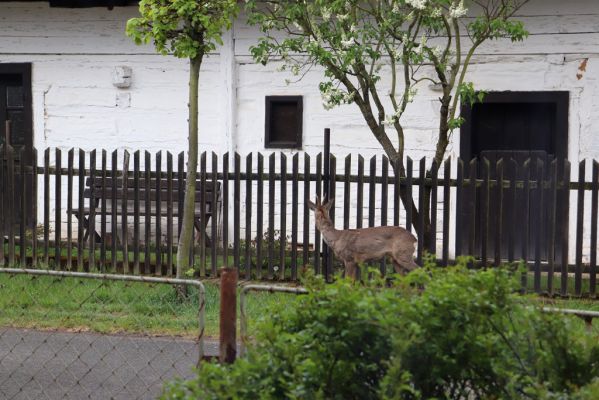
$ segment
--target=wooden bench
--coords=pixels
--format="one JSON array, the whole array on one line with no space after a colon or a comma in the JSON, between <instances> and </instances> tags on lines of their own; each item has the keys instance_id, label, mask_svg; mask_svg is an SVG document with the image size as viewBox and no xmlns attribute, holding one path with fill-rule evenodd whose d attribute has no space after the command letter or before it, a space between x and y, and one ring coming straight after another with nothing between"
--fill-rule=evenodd
<instances>
[{"instance_id":1,"label":"wooden bench","mask_svg":"<svg viewBox=\"0 0 599 400\"><path fill-rule=\"evenodd\" d=\"M173 177L170 189L173 203L169 204L169 182L163 178L159 179L151 178L149 188L144 177L140 177L137 191L134 178L127 178L126 191L121 178L117 178L115 183L113 178L107 177L103 180L101 176L91 177L86 178L85 189L83 195L84 199L89 199L89 203L93 208L95 216L94 232L90 232L91 222L90 224L91 208L72 208L66 212L79 219L82 215L84 231L84 241L89 238L90 233L94 234L98 243L104 240L98 232L101 226L100 219L101 215L113 216L111 204L116 201L116 216L122 218L125 213L129 222L133 222L131 216L135 217L136 213L135 201L136 191L139 199L137 214L140 218L156 217L167 218L169 205L172 207L173 226L177 229L178 225L176 219L182 218L185 181ZM204 207L202 207L202 194L201 182L198 178L196 182L195 201L194 228L197 232L206 231L206 227L210 219L217 215L220 208L221 198L221 182L206 181L204 188ZM206 245L210 246L209 236L206 234ZM123 211L123 203L126 199L126 207ZM146 208L149 203L149 210Z\"/></svg>"}]
</instances>

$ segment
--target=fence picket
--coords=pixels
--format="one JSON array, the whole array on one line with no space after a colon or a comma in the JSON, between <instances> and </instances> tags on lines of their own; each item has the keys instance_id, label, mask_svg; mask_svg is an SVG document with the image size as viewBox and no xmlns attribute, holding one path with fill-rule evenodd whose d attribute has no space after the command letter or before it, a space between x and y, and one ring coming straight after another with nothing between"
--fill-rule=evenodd
<instances>
[{"instance_id":1,"label":"fence picket","mask_svg":"<svg viewBox=\"0 0 599 400\"><path fill-rule=\"evenodd\" d=\"M262 254L263 224L264 188L264 157L262 153L258 153L257 164L257 172L258 176L257 187L257 217L256 222L257 226L256 247L256 256L257 278L262 279L262 261L263 263Z\"/></svg>"},{"instance_id":2,"label":"fence picket","mask_svg":"<svg viewBox=\"0 0 599 400\"><path fill-rule=\"evenodd\" d=\"M121 200L121 246L122 262L121 267L122 273L127 273L130 267L129 262L128 233L128 191L129 164L130 160L130 154L126 149L123 154L123 158L122 175L123 173L121 188L122 193Z\"/></svg>"},{"instance_id":3,"label":"fence picket","mask_svg":"<svg viewBox=\"0 0 599 400\"><path fill-rule=\"evenodd\" d=\"M451 197L451 159L448 158L444 164L444 181L443 204L443 217L442 240L442 265L446 267L449 262L449 238Z\"/></svg>"},{"instance_id":4,"label":"fence picket","mask_svg":"<svg viewBox=\"0 0 599 400\"><path fill-rule=\"evenodd\" d=\"M356 228L358 229L362 228L363 224L363 208L364 186L364 159L360 154L358 157L358 179L356 201L357 201L356 214L357 212L356 221Z\"/></svg>"},{"instance_id":5,"label":"fence picket","mask_svg":"<svg viewBox=\"0 0 599 400\"><path fill-rule=\"evenodd\" d=\"M246 178L245 218L245 279L249 280L251 279L252 259L252 239L251 235L252 231L252 199L253 179ZM253 157L251 152L246 158L246 176L251 176L253 169Z\"/></svg>"},{"instance_id":6,"label":"fence picket","mask_svg":"<svg viewBox=\"0 0 599 400\"><path fill-rule=\"evenodd\" d=\"M106 201L101 201L101 239L102 237L101 246L101 252L100 256L101 272L106 272L107 256L107 248L106 244L107 232L107 208ZM103 199L107 199L107 193L106 184L108 171L107 170L107 150L102 150L101 157L102 158L101 163L102 164L101 179L102 183L101 184L101 195Z\"/></svg>"},{"instance_id":7,"label":"fence picket","mask_svg":"<svg viewBox=\"0 0 599 400\"><path fill-rule=\"evenodd\" d=\"M234 198L233 202L234 214L233 224L234 228L233 237L233 243L234 267L239 273L241 268L240 257L240 199L241 193L240 195L241 157L236 151L234 154Z\"/></svg>"},{"instance_id":8,"label":"fence picket","mask_svg":"<svg viewBox=\"0 0 599 400\"><path fill-rule=\"evenodd\" d=\"M423 255L425 248L425 238L426 234L425 217L428 212L426 211L427 206L425 198L425 184L424 184L426 176L426 161L425 157L422 157L419 163L419 173L420 183L418 187L418 209L419 209L417 226L418 224L417 235L418 243L417 250L417 263L421 266L423 263Z\"/></svg>"},{"instance_id":9,"label":"fence picket","mask_svg":"<svg viewBox=\"0 0 599 400\"><path fill-rule=\"evenodd\" d=\"M590 277L590 294L595 297L596 291L597 257L597 247L598 241L597 242L598 231L597 233L598 225L599 187L599 162L593 159L592 186L591 226L590 228L591 232L590 239L590 271L589 269Z\"/></svg>"},{"instance_id":10,"label":"fence picket","mask_svg":"<svg viewBox=\"0 0 599 400\"><path fill-rule=\"evenodd\" d=\"M311 158L306 152L304 155L304 184L303 191L304 189L303 208L303 232L302 255L302 264L305 269L309 263L310 231L310 211L308 206L310 199L310 167Z\"/></svg>"},{"instance_id":11,"label":"fence picket","mask_svg":"<svg viewBox=\"0 0 599 400\"><path fill-rule=\"evenodd\" d=\"M217 228L218 214L219 210L218 203L221 200L218 196L218 177L217 173L218 167L218 158L217 154L213 152L212 155L212 167L211 171L212 191L212 202L214 209L211 227L211 277L217 277L217 265L218 247L219 241Z\"/></svg>"},{"instance_id":12,"label":"fence picket","mask_svg":"<svg viewBox=\"0 0 599 400\"><path fill-rule=\"evenodd\" d=\"M20 248L19 260L20 266L23 267L27 265L27 252L26 219L28 216L27 209L27 201L28 197L27 193L27 189L26 164L26 148L22 147L20 151L20 160L19 158L20 170L19 174L20 182L20 207L19 238L19 250Z\"/></svg>"},{"instance_id":13,"label":"fence picket","mask_svg":"<svg viewBox=\"0 0 599 400\"><path fill-rule=\"evenodd\" d=\"M330 176L329 181L330 186L329 191L330 201L335 201L336 197L336 157L331 154L329 161L330 162L329 167ZM327 282L331 282L333 277L334 271L334 254L331 248L328 248L327 257L327 267L325 273L325 278ZM336 209L334 202L330 210L329 214L332 221L335 221Z\"/></svg>"},{"instance_id":14,"label":"fence picket","mask_svg":"<svg viewBox=\"0 0 599 400\"><path fill-rule=\"evenodd\" d=\"M315 192L318 199L322 200L322 167L323 157L322 153L318 153L316 160L316 175ZM314 257L314 263L315 273L320 275L321 271L321 256L320 252L321 246L321 235L318 229L315 226L315 234Z\"/></svg>"},{"instance_id":15,"label":"fence picket","mask_svg":"<svg viewBox=\"0 0 599 400\"><path fill-rule=\"evenodd\" d=\"M62 208L61 204L62 192L61 182L62 172L62 153L60 149L56 147L55 152L55 166L56 166L55 183L55 245L54 260L56 269L62 269L61 256L61 239L62 235L61 230L61 216ZM11 194L12 190L10 190Z\"/></svg>"},{"instance_id":16,"label":"fence picket","mask_svg":"<svg viewBox=\"0 0 599 400\"><path fill-rule=\"evenodd\" d=\"M151 190L147 190L151 187L151 155L149 151L145 151L144 156L144 182L145 186L144 207L144 254L143 273L148 274L153 273L151 263ZM181 219L182 212L180 216Z\"/></svg>"},{"instance_id":17,"label":"fence picket","mask_svg":"<svg viewBox=\"0 0 599 400\"><path fill-rule=\"evenodd\" d=\"M464 194L465 191L464 186L464 178L465 174L464 169L465 169L464 162L461 158L458 158L457 163L457 170L456 193L456 225L457 225L455 241L455 258L459 257L462 253L463 245L462 240L464 236L464 230L462 222L462 217L465 213Z\"/></svg>"},{"instance_id":18,"label":"fence picket","mask_svg":"<svg viewBox=\"0 0 599 400\"><path fill-rule=\"evenodd\" d=\"M73 186L74 154L74 150L72 147L67 153L67 225L66 227L67 231L66 254L66 269L70 271L72 268L72 227L73 205Z\"/></svg>"},{"instance_id":19,"label":"fence picket","mask_svg":"<svg viewBox=\"0 0 599 400\"><path fill-rule=\"evenodd\" d=\"M269 188L268 197L268 231L267 235L268 255L268 269L267 276L269 280L273 279L274 271L274 252L275 234L274 227L275 191L275 153L272 153L269 157L269 167L268 184Z\"/></svg>"},{"instance_id":20,"label":"fence picket","mask_svg":"<svg viewBox=\"0 0 599 400\"><path fill-rule=\"evenodd\" d=\"M382 162L382 169L381 176L382 174L381 197L381 211L380 215L381 221L381 226L387 226L388 211L388 175L389 161L387 157L383 155ZM380 266L380 272L385 276L387 268L385 256L381 261Z\"/></svg>"},{"instance_id":21,"label":"fence picket","mask_svg":"<svg viewBox=\"0 0 599 400\"><path fill-rule=\"evenodd\" d=\"M85 172L86 154L83 149L79 149L79 154L78 165L79 169L78 174L78 221L77 250L77 267L79 271L84 270L84 251L85 247L84 238L84 229L85 207L85 199L84 195L85 189Z\"/></svg>"},{"instance_id":22,"label":"fence picket","mask_svg":"<svg viewBox=\"0 0 599 400\"><path fill-rule=\"evenodd\" d=\"M530 158L524 162L522 172L523 170L523 192L524 196L523 205L523 221L529 221L530 217L530 178L531 162ZM525 294L528 289L528 263L529 259L528 254L528 250L530 235L530 223L525 223L522 229L523 229L522 254L522 258L525 268L522 278L522 287Z\"/></svg>"},{"instance_id":23,"label":"fence picket","mask_svg":"<svg viewBox=\"0 0 599 400\"><path fill-rule=\"evenodd\" d=\"M579 163L578 179L579 187L577 193L577 209L576 232L575 281L575 294L579 296L582 294L582 250L584 238L583 237L583 231L585 195L584 189L586 160L582 159Z\"/></svg>"},{"instance_id":24,"label":"fence picket","mask_svg":"<svg viewBox=\"0 0 599 400\"><path fill-rule=\"evenodd\" d=\"M493 243L494 241L494 264L496 267L500 266L502 259L502 253L501 255L503 241L502 240L503 236L502 227L503 229L504 187L504 162L503 158L500 158L495 165L496 172L495 177L497 183L495 188L497 205L496 210L493 211L495 216L495 229Z\"/></svg>"},{"instance_id":25,"label":"fence picket","mask_svg":"<svg viewBox=\"0 0 599 400\"><path fill-rule=\"evenodd\" d=\"M118 151L114 150L112 153L111 166L111 228L111 266L113 273L119 273L117 254L118 252L118 233L117 224L118 209L117 192L118 188L117 184L118 174Z\"/></svg>"},{"instance_id":26,"label":"fence picket","mask_svg":"<svg viewBox=\"0 0 599 400\"><path fill-rule=\"evenodd\" d=\"M88 224L89 254L88 259L88 263L84 265L84 271L89 272L90 270L95 271L96 247L96 208L93 200L96 196L94 185L90 184L88 205L89 209ZM90 182L94 182L96 178L97 158L97 152L95 149L90 152L90 177L89 175Z\"/></svg>"},{"instance_id":27,"label":"fence picket","mask_svg":"<svg viewBox=\"0 0 599 400\"><path fill-rule=\"evenodd\" d=\"M279 201L280 205L279 252L279 280L285 280L286 264L286 231L287 197L287 181L286 177L287 171L287 157L284 153L280 153L280 174L281 176L279 190L280 188L280 197Z\"/></svg>"},{"instance_id":28,"label":"fence picket","mask_svg":"<svg viewBox=\"0 0 599 400\"><path fill-rule=\"evenodd\" d=\"M407 157L406 162L406 199L413 199L413 160L409 157ZM406 206L406 229L410 232L412 232L412 226L413 222L412 219L413 207L412 205L413 201L409 201L409 202Z\"/></svg>"},{"instance_id":29,"label":"fence picket","mask_svg":"<svg viewBox=\"0 0 599 400\"><path fill-rule=\"evenodd\" d=\"M291 269L291 280L297 280L297 265L298 253L297 249L298 239L298 203L299 195L298 191L299 171L299 156L297 152L292 158L292 208L291 215L292 219L291 224L291 261L290 265Z\"/></svg>"},{"instance_id":30,"label":"fence picket","mask_svg":"<svg viewBox=\"0 0 599 400\"><path fill-rule=\"evenodd\" d=\"M438 165L434 159L431 166L431 181L430 208L430 223L429 242L429 246L428 250L435 260L437 257L436 251L437 245L437 212L438 190Z\"/></svg>"},{"instance_id":31,"label":"fence picket","mask_svg":"<svg viewBox=\"0 0 599 400\"><path fill-rule=\"evenodd\" d=\"M207 201L206 197L207 183L207 152L202 152L200 156L200 210L202 210L200 217L200 230L199 234L200 246L200 266L199 273L200 277L206 277L207 275L206 267L207 255L207 245L208 241L206 236L207 220L206 222ZM177 181L178 186L182 186L182 179ZM213 211L215 204L211 205Z\"/></svg>"},{"instance_id":32,"label":"fence picket","mask_svg":"<svg viewBox=\"0 0 599 400\"><path fill-rule=\"evenodd\" d=\"M512 179L509 181L510 186L508 195L512 204L511 209L511 213L508 218L509 218L510 222L507 227L508 231L508 260L511 264L515 259L515 239L516 230L519 229L520 224L518 220L517 208L517 188L516 181L520 175L519 174L519 165L517 161L510 157L509 163L511 166L511 175Z\"/></svg>"},{"instance_id":33,"label":"fence picket","mask_svg":"<svg viewBox=\"0 0 599 400\"><path fill-rule=\"evenodd\" d=\"M173 222L173 212L174 214L173 205L173 157L172 153L167 151L166 155L167 159L167 174L166 181L167 187L166 200L167 212L166 219L167 217L166 248L166 271L162 271L169 277L173 275L173 262L174 258L173 251L174 231ZM180 185L180 182L176 183Z\"/></svg>"},{"instance_id":34,"label":"fence picket","mask_svg":"<svg viewBox=\"0 0 599 400\"><path fill-rule=\"evenodd\" d=\"M561 279L561 293L564 297L568 292L568 273L569 251L569 214L565 213L563 226L561 228L560 237L562 241ZM569 192L571 166L570 161L564 160L563 173L562 193L564 209L568 209L570 193Z\"/></svg>"},{"instance_id":35,"label":"fence picket","mask_svg":"<svg viewBox=\"0 0 599 400\"><path fill-rule=\"evenodd\" d=\"M548 270L547 290L550 295L552 295L554 290L555 257L556 224L557 204L557 180L558 178L557 159L554 159L551 163L550 197L549 202L550 207L548 225L549 225L548 252L547 256L548 260L548 264L549 272Z\"/></svg>"},{"instance_id":36,"label":"fence picket","mask_svg":"<svg viewBox=\"0 0 599 400\"><path fill-rule=\"evenodd\" d=\"M223 181L222 222L222 235L223 257L223 261L222 265L226 267L230 267L229 260L229 165L229 154L227 151L223 156L222 160L223 168Z\"/></svg>"},{"instance_id":37,"label":"fence picket","mask_svg":"<svg viewBox=\"0 0 599 400\"><path fill-rule=\"evenodd\" d=\"M476 227L477 223L476 219L477 191L477 159L473 158L469 164L469 180L470 202L471 206L469 208L471 212L470 217L471 221L470 224L471 226L469 236L468 250L468 254L471 255L475 254L476 242Z\"/></svg>"},{"instance_id":38,"label":"fence picket","mask_svg":"<svg viewBox=\"0 0 599 400\"><path fill-rule=\"evenodd\" d=\"M480 165L483 181L483 185L481 188L480 202L481 200L481 232L480 236L481 240L481 261L483 266L488 266L488 253L489 231L490 205L490 162L487 158L483 157Z\"/></svg>"},{"instance_id":39,"label":"fence picket","mask_svg":"<svg viewBox=\"0 0 599 400\"><path fill-rule=\"evenodd\" d=\"M351 199L351 184L350 180L351 172L351 153L345 157L345 166L344 189L344 197L343 205L344 203L343 225L343 229L347 230L350 228L349 219L350 221Z\"/></svg>"},{"instance_id":40,"label":"fence picket","mask_svg":"<svg viewBox=\"0 0 599 400\"><path fill-rule=\"evenodd\" d=\"M134 152L134 165L133 182L134 186L133 197L133 216L134 220L133 235L133 273L140 273L140 234L140 189L140 150ZM93 177L91 177L91 178L93 182Z\"/></svg>"},{"instance_id":41,"label":"fence picket","mask_svg":"<svg viewBox=\"0 0 599 400\"><path fill-rule=\"evenodd\" d=\"M5 144L5 155L7 163L7 193L8 203L7 201L8 210L14 210L15 206L15 171L14 148L8 144ZM15 267L15 237L14 226L16 221L15 212L9 212L7 220L8 230L8 263L9 267Z\"/></svg>"},{"instance_id":42,"label":"fence picket","mask_svg":"<svg viewBox=\"0 0 599 400\"><path fill-rule=\"evenodd\" d=\"M32 150L32 194L33 198L32 203L32 253L32 268L37 268L38 262L38 200L38 151L34 147ZM2 223L2 218L0 215L0 238L3 238L1 225ZM0 161L0 169L2 169L2 164ZM0 258L3 259L2 255L0 253ZM0 200L0 208L1 206L1 198ZM1 248L4 244L0 244Z\"/></svg>"},{"instance_id":43,"label":"fence picket","mask_svg":"<svg viewBox=\"0 0 599 400\"><path fill-rule=\"evenodd\" d=\"M155 193L154 202L155 200L155 258L154 275L164 275L163 272L162 230L162 205L161 186L159 177L161 176L162 170L162 151L158 151L155 156L155 169L156 177L154 185ZM189 265L193 266L193 262Z\"/></svg>"},{"instance_id":44,"label":"fence picket","mask_svg":"<svg viewBox=\"0 0 599 400\"><path fill-rule=\"evenodd\" d=\"M539 222L533 224L534 229L535 243L534 255L535 259L534 266L534 290L537 294L541 292L541 260L542 256L541 251L541 245L543 233L540 225L543 219L544 189L543 191L544 163L541 159L536 159L536 174L535 178L536 182L536 194L535 211Z\"/></svg>"}]
</instances>

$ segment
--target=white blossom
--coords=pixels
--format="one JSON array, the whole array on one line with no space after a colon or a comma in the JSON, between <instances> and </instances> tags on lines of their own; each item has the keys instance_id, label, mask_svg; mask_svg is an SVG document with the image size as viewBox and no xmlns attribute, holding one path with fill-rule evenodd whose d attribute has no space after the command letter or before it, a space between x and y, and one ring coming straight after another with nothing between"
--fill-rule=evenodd
<instances>
[{"instance_id":1,"label":"white blossom","mask_svg":"<svg viewBox=\"0 0 599 400\"><path fill-rule=\"evenodd\" d=\"M427 0L406 0L406 3L413 7L417 9L422 10L426 7Z\"/></svg>"},{"instance_id":2,"label":"white blossom","mask_svg":"<svg viewBox=\"0 0 599 400\"><path fill-rule=\"evenodd\" d=\"M463 0L461 0L458 4L454 4L450 7L449 14L451 18L460 18L466 15L468 11L468 9L464 7L464 5Z\"/></svg>"}]
</instances>

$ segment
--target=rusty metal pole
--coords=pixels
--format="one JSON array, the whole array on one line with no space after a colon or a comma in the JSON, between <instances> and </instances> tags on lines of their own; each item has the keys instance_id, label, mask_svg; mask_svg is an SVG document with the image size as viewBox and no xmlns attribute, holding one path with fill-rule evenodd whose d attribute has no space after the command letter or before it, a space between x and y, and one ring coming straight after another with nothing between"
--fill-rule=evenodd
<instances>
[{"instance_id":1,"label":"rusty metal pole","mask_svg":"<svg viewBox=\"0 0 599 400\"><path fill-rule=\"evenodd\" d=\"M220 287L220 324L219 347L219 359L221 363L231 364L235 361L237 351L236 336L236 297L238 274L237 269L224 267L220 269L221 274Z\"/></svg>"}]
</instances>

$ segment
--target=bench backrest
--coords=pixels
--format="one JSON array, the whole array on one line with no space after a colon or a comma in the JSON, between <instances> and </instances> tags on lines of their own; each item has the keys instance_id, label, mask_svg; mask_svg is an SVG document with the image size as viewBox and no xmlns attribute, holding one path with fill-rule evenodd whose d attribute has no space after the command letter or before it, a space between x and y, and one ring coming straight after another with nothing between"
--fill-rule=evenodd
<instances>
[{"instance_id":1,"label":"bench backrest","mask_svg":"<svg viewBox=\"0 0 599 400\"><path fill-rule=\"evenodd\" d=\"M115 199L120 200L126 197L130 201L134 200L136 191L134 178L127 178L127 189L125 193L123 186L123 178L116 178L116 182L112 177L107 177L103 180L101 176L92 178L86 178L86 188L84 191L84 197L88 198L92 198L92 186L93 188L93 196L96 201L103 200L110 200ZM142 177L140 177L137 189L140 201L143 202L148 195L152 202L156 201L159 191L161 202L165 202L168 197L168 181L162 178L158 179L152 178L149 183ZM221 191L221 183L217 181L206 180L204 187L204 195L206 204L212 204L215 192L217 202L220 201ZM171 182L172 188L171 190L173 203L178 203L183 197L185 186L185 180L181 180L173 178ZM196 180L195 201L197 203L201 202L201 192L202 194L201 180ZM113 194L114 184L116 184L116 189Z\"/></svg>"}]
</instances>

